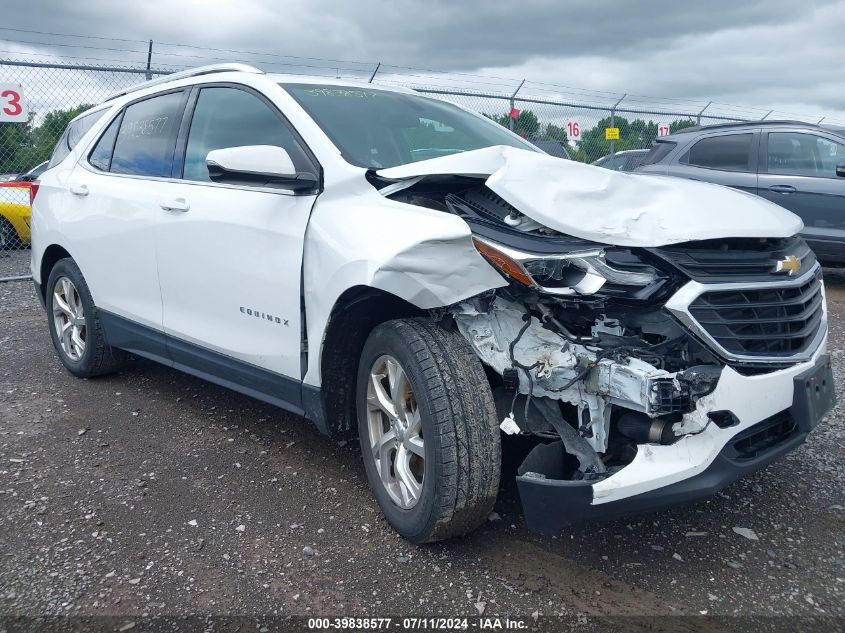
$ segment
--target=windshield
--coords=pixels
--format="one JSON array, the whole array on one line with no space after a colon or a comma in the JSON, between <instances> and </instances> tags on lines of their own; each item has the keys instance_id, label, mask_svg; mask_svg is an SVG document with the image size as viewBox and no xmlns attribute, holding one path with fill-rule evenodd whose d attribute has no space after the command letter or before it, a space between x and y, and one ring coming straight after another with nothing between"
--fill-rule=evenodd
<instances>
[{"instance_id":1,"label":"windshield","mask_svg":"<svg viewBox=\"0 0 845 633\"><path fill-rule=\"evenodd\" d=\"M335 144L347 161L357 166L374 169L382 169L456 153L498 145L504 145L536 151L534 147L509 133L496 123L476 116L446 102L420 96L375 89L326 85L282 84L283 88L300 104Z\"/></svg>"}]
</instances>

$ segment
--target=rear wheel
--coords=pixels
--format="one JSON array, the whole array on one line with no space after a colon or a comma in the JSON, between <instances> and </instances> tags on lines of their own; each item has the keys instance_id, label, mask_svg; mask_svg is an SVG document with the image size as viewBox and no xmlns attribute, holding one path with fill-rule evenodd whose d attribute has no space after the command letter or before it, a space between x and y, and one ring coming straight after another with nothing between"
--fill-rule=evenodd
<instances>
[{"instance_id":1,"label":"rear wheel","mask_svg":"<svg viewBox=\"0 0 845 633\"><path fill-rule=\"evenodd\" d=\"M107 344L97 310L81 271L72 259L66 258L56 263L50 274L46 289L46 304L50 331L54 346L62 363L75 376L85 378L107 374L116 371L125 359L126 353Z\"/></svg>"},{"instance_id":2,"label":"rear wheel","mask_svg":"<svg viewBox=\"0 0 845 633\"><path fill-rule=\"evenodd\" d=\"M500 472L500 435L490 387L480 362L459 333L446 331L432 322L421 319L402 319L382 324L373 331L366 342L360 361L357 385L357 401L360 442L369 483L386 518L401 535L416 543L439 540L468 533L484 521L492 509L498 489Z\"/></svg>"}]
</instances>

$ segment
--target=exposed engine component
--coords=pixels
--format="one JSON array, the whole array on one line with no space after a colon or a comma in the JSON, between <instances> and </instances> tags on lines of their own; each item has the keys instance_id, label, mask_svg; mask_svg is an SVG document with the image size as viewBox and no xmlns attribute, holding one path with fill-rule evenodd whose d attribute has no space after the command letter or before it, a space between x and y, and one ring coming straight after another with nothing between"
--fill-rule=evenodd
<instances>
[{"instance_id":1,"label":"exposed engine component","mask_svg":"<svg viewBox=\"0 0 845 633\"><path fill-rule=\"evenodd\" d=\"M630 341L623 324L598 318L593 326L594 334L611 338L609 346L602 348L590 342L598 337L587 337L583 343L575 342L569 330L559 331L556 317L541 321L550 309L542 304L520 303L495 295L456 305L451 312L457 325L481 359L503 377L503 382L515 387L509 414L520 408L524 409L521 418L515 418L519 428L532 428L529 412L533 400L544 402L560 401L572 405L576 414L565 424L597 453L607 452L614 406L652 418L663 418L656 423L662 431L694 410L696 400L714 388L719 375L718 366L712 371L699 367L674 373L648 362L650 346L642 340ZM547 404L537 404L537 410L564 441L568 452L574 454L558 424ZM651 435L638 432L630 439L648 439ZM689 426L692 433L700 424L694 423Z\"/></svg>"},{"instance_id":2,"label":"exposed engine component","mask_svg":"<svg viewBox=\"0 0 845 633\"><path fill-rule=\"evenodd\" d=\"M679 438L672 429L672 424L665 419L653 419L640 413L624 413L617 422L617 428L622 435L640 444L651 443L670 444Z\"/></svg>"}]
</instances>

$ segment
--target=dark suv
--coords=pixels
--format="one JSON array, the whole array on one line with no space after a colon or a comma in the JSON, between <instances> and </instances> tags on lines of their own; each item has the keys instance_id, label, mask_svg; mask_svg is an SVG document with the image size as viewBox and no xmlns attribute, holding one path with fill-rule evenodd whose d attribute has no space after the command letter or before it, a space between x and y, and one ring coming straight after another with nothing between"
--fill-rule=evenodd
<instances>
[{"instance_id":1,"label":"dark suv","mask_svg":"<svg viewBox=\"0 0 845 633\"><path fill-rule=\"evenodd\" d=\"M805 225L803 235L821 260L828 265L845 265L845 135L842 131L795 121L757 121L687 128L677 133L657 140L637 171L675 176L725 185L764 197L792 211L801 217Z\"/></svg>"}]
</instances>

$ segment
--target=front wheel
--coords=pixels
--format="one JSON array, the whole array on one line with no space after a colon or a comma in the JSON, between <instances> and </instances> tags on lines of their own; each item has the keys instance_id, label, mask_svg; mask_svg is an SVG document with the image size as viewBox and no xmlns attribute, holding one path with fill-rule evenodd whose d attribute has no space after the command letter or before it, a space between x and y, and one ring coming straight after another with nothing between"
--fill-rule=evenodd
<instances>
[{"instance_id":1,"label":"front wheel","mask_svg":"<svg viewBox=\"0 0 845 633\"><path fill-rule=\"evenodd\" d=\"M360 442L369 484L386 518L398 533L416 544L467 534L482 523L491 511L498 491L501 458L500 435L491 390L481 363L459 333L447 331L430 321L419 319L402 319L381 324L370 334L361 356L357 382L357 409Z\"/></svg>"}]
</instances>

